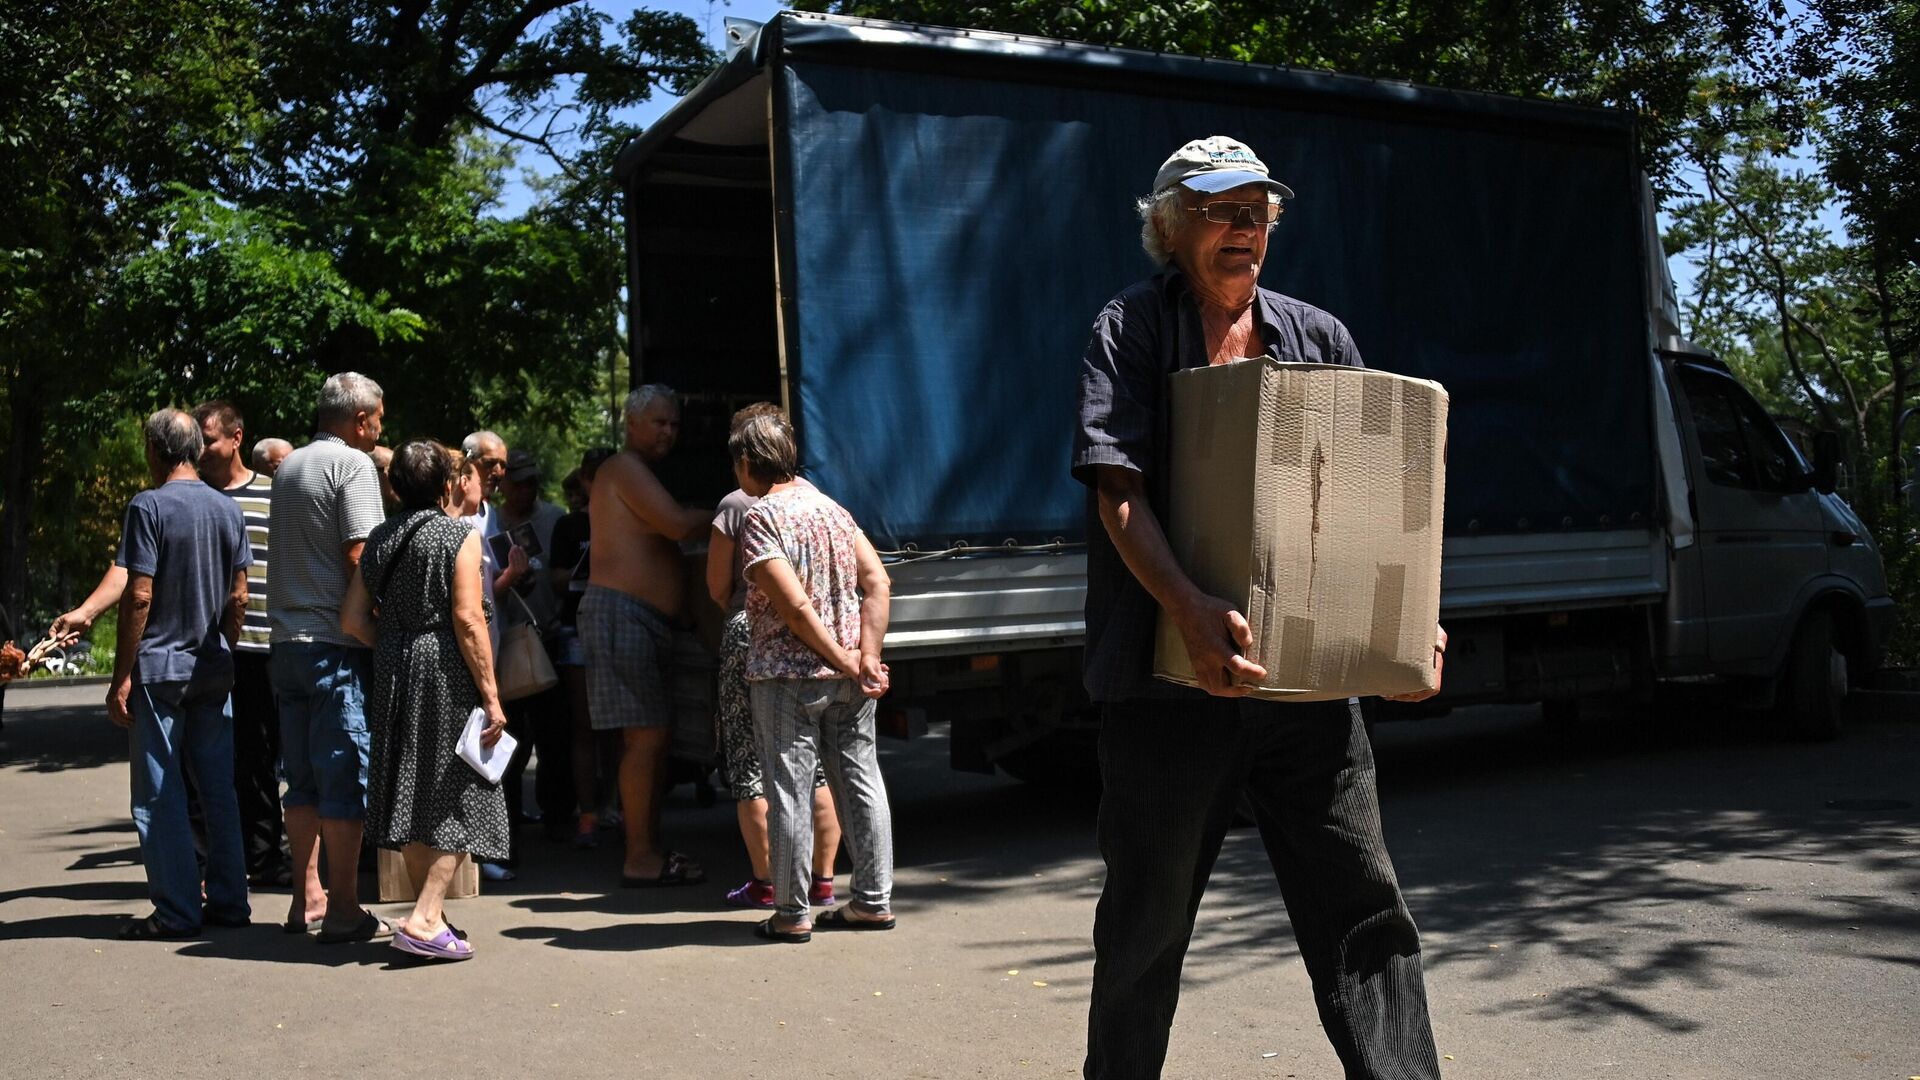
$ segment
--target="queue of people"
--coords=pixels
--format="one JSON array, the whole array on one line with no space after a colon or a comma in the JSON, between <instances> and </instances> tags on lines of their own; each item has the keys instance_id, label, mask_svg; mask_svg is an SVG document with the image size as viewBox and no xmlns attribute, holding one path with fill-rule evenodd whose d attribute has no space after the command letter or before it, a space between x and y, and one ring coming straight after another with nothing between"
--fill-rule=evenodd
<instances>
[{"instance_id":1,"label":"queue of people","mask_svg":"<svg viewBox=\"0 0 1920 1080\"><path fill-rule=\"evenodd\" d=\"M726 900L773 912L753 930L764 941L803 944L819 929L891 930L892 824L874 743L874 702L890 685L882 653L891 596L884 566L847 511L798 476L794 430L776 407L750 407L735 416L726 446L739 488L714 512L684 508L654 472L678 441L679 404L665 386L642 386L627 399L623 450L582 465L571 515L540 511L537 482L496 511L485 499L502 480L532 482L496 434L469 435L459 459L427 439L399 446L385 468L395 515L385 515L374 459L384 411L379 386L350 372L326 380L312 443L239 471L239 416L213 402L191 416L162 409L145 426L152 487L128 506L119 558L82 606L55 621L56 636L79 632L115 601L122 612L108 715L132 731L132 800L155 912L127 928L128 938L177 937L249 921L240 787L259 776L260 745L237 752L239 666L270 537L274 571L266 616L294 888L285 929L335 943L393 936L397 949L454 961L474 953L441 904L462 852L504 864L513 857L507 793L457 760L453 746L474 723L488 745L514 723L494 679L500 597L543 568L555 617L551 639L566 724L523 719L539 756L570 750L571 808L589 841L601 806L600 773L590 762L605 732L625 839L622 885L680 887L705 881L703 868L660 836L660 806L673 723L674 634L686 611L681 544L709 533L707 591L726 611L718 732L752 876ZM1243 655L1252 635L1244 614L1200 589L1171 557L1161 525L1170 446L1169 372L1250 358L1360 365L1356 343L1335 316L1258 285L1271 231L1292 193L1245 144L1215 135L1175 150L1138 204L1142 245L1159 270L1105 305L1080 364L1071 471L1090 491L1085 686L1102 713L1099 845L1107 871L1095 917L1086 1077L1159 1076L1198 908L1234 809L1245 798L1270 855L1328 1037L1348 1076L1438 1077L1418 936L1384 844L1368 739L1356 700L1284 705L1246 697L1264 672ZM394 927L362 909L355 891L363 827L377 845L402 851L419 892L415 909ZM1155 619L1173 621L1202 686L1172 688L1151 678ZM843 842L854 865L848 904L831 909L833 852ZM205 867L193 857L187 776L198 778ZM268 527L256 535L247 499L271 503ZM505 517L526 542L492 545ZM1441 675L1448 637L1436 627L1433 667ZM270 491L247 478L275 469Z\"/></svg>"},{"instance_id":2,"label":"queue of people","mask_svg":"<svg viewBox=\"0 0 1920 1080\"><path fill-rule=\"evenodd\" d=\"M592 848L609 818L625 831L620 884L635 889L700 885L707 877L696 859L665 846L659 823L675 726L675 636L689 633L682 543L711 537L708 581L729 614L719 719L707 718L741 825L752 877L714 899L773 912L754 932L766 941L805 942L816 927L891 928L892 831L875 752L873 703L889 686L880 654L890 593L881 561L846 512L798 476L792 426L775 405L755 405L736 415L728 450L740 487L715 511L682 507L653 471L678 442L680 402L668 387L644 385L626 401L623 450L592 451L564 484L570 511L545 502L539 463L489 430L472 433L456 451L426 438L383 447L384 393L372 379L347 371L324 382L311 441L257 440L247 469L243 417L226 401L154 413L145 428L153 487L130 503L116 561L82 605L54 620L53 637L71 641L117 603L120 641L108 715L132 733L132 807L155 909L122 936L167 939L251 923L249 888L288 887L283 929L330 945L389 939L394 948L428 960L465 960L475 948L446 918L444 899L465 856L496 881L514 874L516 821L541 821L550 840ZM555 685L508 702L496 677L503 623L527 623L544 639ZM407 917L389 922L366 909L359 894L363 844L400 853L418 897ZM520 748L496 781L458 752L463 735L490 749L509 730ZM854 869L851 903L831 910L842 818ZM528 759L536 760L533 811L519 805Z\"/></svg>"}]
</instances>

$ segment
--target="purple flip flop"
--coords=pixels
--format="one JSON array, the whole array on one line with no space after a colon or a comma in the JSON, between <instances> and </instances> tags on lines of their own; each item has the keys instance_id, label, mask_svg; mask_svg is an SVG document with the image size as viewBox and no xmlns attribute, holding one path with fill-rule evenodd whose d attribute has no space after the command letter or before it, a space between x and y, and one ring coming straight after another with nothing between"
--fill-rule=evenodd
<instances>
[{"instance_id":1,"label":"purple flip flop","mask_svg":"<svg viewBox=\"0 0 1920 1080\"><path fill-rule=\"evenodd\" d=\"M456 937L451 928L443 929L432 941L422 941L410 936L396 927L392 942L392 947L404 952L429 959L455 961L469 959L473 953L473 948L468 942Z\"/></svg>"}]
</instances>

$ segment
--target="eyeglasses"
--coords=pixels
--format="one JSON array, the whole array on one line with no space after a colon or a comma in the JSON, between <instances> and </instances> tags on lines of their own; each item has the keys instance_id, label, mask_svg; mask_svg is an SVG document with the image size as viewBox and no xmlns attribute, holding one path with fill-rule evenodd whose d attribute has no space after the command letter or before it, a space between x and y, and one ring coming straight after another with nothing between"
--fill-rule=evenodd
<instances>
[{"instance_id":1,"label":"eyeglasses","mask_svg":"<svg viewBox=\"0 0 1920 1080\"><path fill-rule=\"evenodd\" d=\"M1218 201L1195 207L1184 208L1190 212L1202 214L1207 221L1222 224L1235 224L1244 212L1255 225L1270 225L1276 222L1283 212L1281 203L1271 201L1251 202Z\"/></svg>"}]
</instances>

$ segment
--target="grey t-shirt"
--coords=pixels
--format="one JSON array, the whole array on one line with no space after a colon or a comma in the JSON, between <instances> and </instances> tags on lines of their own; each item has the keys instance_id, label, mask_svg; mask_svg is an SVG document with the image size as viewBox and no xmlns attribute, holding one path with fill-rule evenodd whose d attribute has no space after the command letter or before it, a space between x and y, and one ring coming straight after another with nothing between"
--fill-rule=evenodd
<instances>
[{"instance_id":1,"label":"grey t-shirt","mask_svg":"<svg viewBox=\"0 0 1920 1080\"><path fill-rule=\"evenodd\" d=\"M740 531L748 511L761 500L739 489L735 489L718 503L712 526L734 542L732 565L733 590L729 597L727 612L729 616L744 610L749 586L744 573ZM795 477L795 483L805 489L814 490L814 485L803 477Z\"/></svg>"},{"instance_id":2,"label":"grey t-shirt","mask_svg":"<svg viewBox=\"0 0 1920 1080\"><path fill-rule=\"evenodd\" d=\"M152 607L135 655L135 679L142 684L214 680L232 673L232 655L221 628L235 575L250 565L251 557L243 516L235 502L199 480L175 480L135 495L127 509L116 563L132 574L152 577Z\"/></svg>"},{"instance_id":3,"label":"grey t-shirt","mask_svg":"<svg viewBox=\"0 0 1920 1080\"><path fill-rule=\"evenodd\" d=\"M352 647L361 646L339 628L339 611L351 575L342 548L365 539L385 518L375 466L370 457L334 436L323 433L287 456L274 478L270 525L273 548L273 589L269 609L273 642L323 642Z\"/></svg>"},{"instance_id":4,"label":"grey t-shirt","mask_svg":"<svg viewBox=\"0 0 1920 1080\"><path fill-rule=\"evenodd\" d=\"M740 542L740 530L748 511L760 500L736 488L718 503L712 527L734 542L732 561L732 591L728 599L727 614L731 615L744 610L749 585L745 578L742 566L743 554Z\"/></svg>"}]
</instances>

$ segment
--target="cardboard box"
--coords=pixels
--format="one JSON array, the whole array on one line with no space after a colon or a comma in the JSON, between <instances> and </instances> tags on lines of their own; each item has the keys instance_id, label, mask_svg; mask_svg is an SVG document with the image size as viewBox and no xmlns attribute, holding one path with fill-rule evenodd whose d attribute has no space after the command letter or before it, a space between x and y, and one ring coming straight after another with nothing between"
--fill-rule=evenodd
<instances>
[{"instance_id":1,"label":"cardboard box","mask_svg":"<svg viewBox=\"0 0 1920 1080\"><path fill-rule=\"evenodd\" d=\"M413 902L418 897L418 889L408 873L404 858L400 852L383 848L376 851L379 899L381 903ZM480 877L477 864L468 853L462 852L445 899L461 899L479 896Z\"/></svg>"},{"instance_id":2,"label":"cardboard box","mask_svg":"<svg viewBox=\"0 0 1920 1080\"><path fill-rule=\"evenodd\" d=\"M1253 696L1281 700L1312 701L1410 692L1434 687L1433 646L1439 603L1447 394L1437 383L1352 367L1251 360L1175 373L1169 377L1172 413L1167 536L1176 559L1199 588L1234 603L1249 621L1254 641L1245 654L1269 673ZM1182 639L1163 611L1157 631L1155 675L1174 682L1198 686Z\"/></svg>"}]
</instances>

